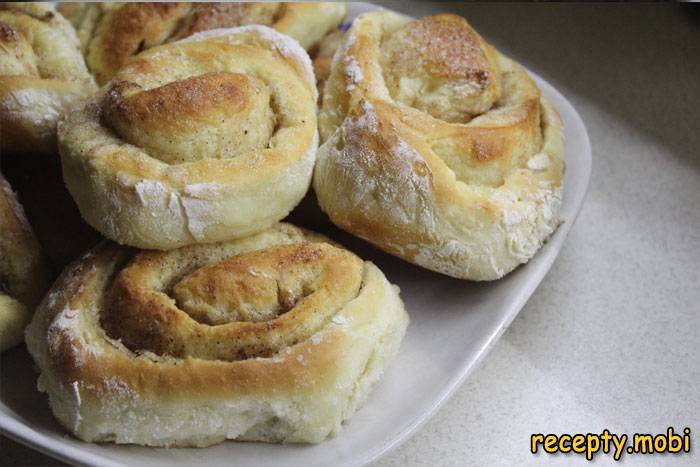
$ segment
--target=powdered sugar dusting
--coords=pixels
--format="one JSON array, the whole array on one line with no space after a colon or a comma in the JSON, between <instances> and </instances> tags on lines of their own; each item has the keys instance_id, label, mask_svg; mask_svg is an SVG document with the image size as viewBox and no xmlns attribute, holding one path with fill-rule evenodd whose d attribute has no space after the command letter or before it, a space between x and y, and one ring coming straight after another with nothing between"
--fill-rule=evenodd
<instances>
[{"instance_id":1,"label":"powdered sugar dusting","mask_svg":"<svg viewBox=\"0 0 700 467\"><path fill-rule=\"evenodd\" d=\"M168 201L168 209L173 219L178 219L182 216L181 212L181 208L178 194L175 192L171 192Z\"/></svg>"},{"instance_id":2,"label":"powdered sugar dusting","mask_svg":"<svg viewBox=\"0 0 700 467\"><path fill-rule=\"evenodd\" d=\"M315 334L310 337L310 341L312 345L318 345L321 343L322 339L322 338L319 334Z\"/></svg>"},{"instance_id":3,"label":"powdered sugar dusting","mask_svg":"<svg viewBox=\"0 0 700 467\"><path fill-rule=\"evenodd\" d=\"M136 183L134 186L136 193L141 203L145 206L150 206L154 204L159 205L163 202L167 193L167 189L163 183L155 180L144 179Z\"/></svg>"},{"instance_id":4,"label":"powdered sugar dusting","mask_svg":"<svg viewBox=\"0 0 700 467\"><path fill-rule=\"evenodd\" d=\"M555 189L543 188L527 193L519 193L511 191L498 190L492 198L501 206L503 228L506 236L506 241L509 253L524 263L532 257L541 246L543 240L549 236L559 224L558 214L560 210L561 200L561 187Z\"/></svg>"},{"instance_id":5,"label":"powdered sugar dusting","mask_svg":"<svg viewBox=\"0 0 700 467\"><path fill-rule=\"evenodd\" d=\"M412 245L408 248L417 252L413 259L418 264L438 271L444 274L458 277L468 271L470 266L466 260L470 257L471 250L464 244L455 240L447 240L447 241L430 245Z\"/></svg>"},{"instance_id":6,"label":"powdered sugar dusting","mask_svg":"<svg viewBox=\"0 0 700 467\"><path fill-rule=\"evenodd\" d=\"M66 307L58 314L49 327L49 333L60 331L70 331L73 325L73 321L78 315L78 310L76 310Z\"/></svg>"},{"instance_id":7,"label":"powdered sugar dusting","mask_svg":"<svg viewBox=\"0 0 700 467\"><path fill-rule=\"evenodd\" d=\"M55 306L60 298L62 297L62 294L60 290L56 290L52 289L48 295L47 298L47 304L50 308Z\"/></svg>"},{"instance_id":8,"label":"powdered sugar dusting","mask_svg":"<svg viewBox=\"0 0 700 467\"><path fill-rule=\"evenodd\" d=\"M365 99L361 101L360 105L362 112L359 117L355 121L354 125L356 129L368 131L374 133L378 132L377 116L374 107L369 100ZM352 122L349 123L352 125ZM351 130L354 128L350 128Z\"/></svg>"},{"instance_id":9,"label":"powdered sugar dusting","mask_svg":"<svg viewBox=\"0 0 700 467\"><path fill-rule=\"evenodd\" d=\"M349 91L351 91L358 85L363 81L363 73L361 68L357 60L352 56L347 56L345 59L345 71L348 78L347 89Z\"/></svg>"},{"instance_id":10,"label":"powdered sugar dusting","mask_svg":"<svg viewBox=\"0 0 700 467\"><path fill-rule=\"evenodd\" d=\"M512 270L515 264L529 260L558 225L561 187L555 183L533 191L530 181L538 176L536 172L549 168L554 156L548 153L546 140L541 152L532 155L516 167L495 167L501 180L526 172L527 183L518 178L495 188L486 184L472 184L459 178L449 179L450 166L441 168L438 153L421 149L432 145L430 139L404 127L418 110L412 102L400 104L387 90L387 69L374 73L384 65L353 51L353 45L360 39L364 49L387 51L387 35L380 34L381 25L366 24L360 17L349 32L346 41L333 58L334 67L342 67L345 89L338 90L351 104L346 114L343 106L322 109L334 120L343 122L320 149L315 178L319 200L336 223L391 252L424 266L456 277L497 278ZM419 55L427 62L436 58L453 75L445 85L446 95L480 96L491 83L491 69L473 79L465 63L449 62L455 53L448 41L438 42L439 47L422 50L404 50L397 44L398 55ZM493 107L490 100L484 97L487 107L464 127L495 127L510 124L508 119L520 118L524 96L508 91L508 106ZM481 54L479 42L469 41L459 46L458 57ZM446 129L453 124L444 119L433 123L446 133L445 140L462 135L458 128ZM422 64L403 60L405 73L397 73L397 79L412 79L411 68ZM423 93L426 82L417 78L404 87ZM415 44L433 43L434 35L428 30ZM394 227L407 235L386 233ZM406 237L416 238L415 243L406 243ZM486 122L478 120L489 115L494 117ZM347 224L343 217L352 217L352 225ZM460 146L444 143L451 150Z\"/></svg>"},{"instance_id":11,"label":"powdered sugar dusting","mask_svg":"<svg viewBox=\"0 0 700 467\"><path fill-rule=\"evenodd\" d=\"M236 28L244 32L252 32L257 34L263 39L271 43L279 53L288 58L294 59L300 64L304 72L305 77L315 92L316 90L316 81L311 60L306 52L296 40L286 35L282 34L271 28L259 25L249 25ZM318 96L314 94L315 99Z\"/></svg>"},{"instance_id":12,"label":"powdered sugar dusting","mask_svg":"<svg viewBox=\"0 0 700 467\"><path fill-rule=\"evenodd\" d=\"M179 199L184 210L187 222L187 227L192 236L199 241L205 240L205 229L214 223L208 201L190 197L182 197Z\"/></svg>"},{"instance_id":13,"label":"powdered sugar dusting","mask_svg":"<svg viewBox=\"0 0 700 467\"><path fill-rule=\"evenodd\" d=\"M349 53L349 49L356 43L356 34L349 32L342 46L337 50L333 60L332 68L336 67L339 60L343 60L345 72L347 79L346 89L349 93L354 90L356 86L360 84L364 79L364 75L360 64L356 57Z\"/></svg>"},{"instance_id":14,"label":"powdered sugar dusting","mask_svg":"<svg viewBox=\"0 0 700 467\"><path fill-rule=\"evenodd\" d=\"M114 249L98 249L94 262L100 265L93 275L75 276L78 283L85 283L85 293L81 295L61 281L58 287L71 290L66 298L73 306L55 310L40 309L44 338L47 317L59 310L51 329L62 334L56 340L61 344L49 349L48 356L62 360L67 354L63 330L73 342L81 336L100 349L103 354L79 371L56 372L45 359L38 359L51 399L51 406L60 421L84 441L167 445L202 441L206 443L219 442L226 433L235 438L252 426L284 435L280 440L290 439L302 430L316 430L320 422L339 424L348 417L343 403L340 412L330 413L324 408L289 399L273 401L232 393L225 397L205 391L192 404L182 403L182 391L169 399L153 389L153 380L163 375L184 381L203 375L224 385L239 374L244 376L252 365L254 371L266 371L278 361L292 369L303 370L301 377L294 380L295 391L303 390L312 395L324 394L328 385L317 385L319 365L312 365L324 348L310 346L321 344L321 336L332 339L339 350L358 343L351 339L338 339L357 332L356 328L339 328L327 323L310 323L323 329L299 343L298 333L287 334L283 328L278 340L291 345L273 344L278 350L272 359L265 357L231 361L225 358L157 355L147 350L132 349L112 341L100 323L100 317L115 311L103 294L113 291L115 274L129 274L122 268L141 267L136 275L121 284L129 288L131 283L142 290L162 290L184 271L250 251L280 244L315 241L291 225L278 228L283 235L269 233L257 242L227 248L221 246L201 247L172 263L163 260L160 253L145 259L137 257L125 266L130 254L121 255ZM407 319L397 295L383 297L380 311L390 314L375 317L373 332L359 343L371 351L386 349L385 338L400 341L404 330L394 324L398 318ZM339 361L341 373L331 375L330 387L340 378L345 392L354 391L353 380L364 384L367 371L375 371L375 365L358 367L351 362ZM353 323L357 319L342 312L332 318L334 324ZM379 272L378 286L394 291ZM320 427L319 435L324 438L330 431ZM272 426L259 425L275 417ZM343 392L337 397L340 402L348 398ZM279 425L276 420L283 416L288 418ZM240 419L242 429L235 428ZM40 347L37 353L47 353ZM386 364L386 358L377 363Z\"/></svg>"},{"instance_id":15,"label":"powdered sugar dusting","mask_svg":"<svg viewBox=\"0 0 700 467\"><path fill-rule=\"evenodd\" d=\"M331 162L344 173L336 177L343 180L346 186L335 189L345 194L336 198L336 202L347 207L342 209L366 212L368 217L372 216L372 212L386 212L387 221L397 224L417 225L426 230L432 229L435 223L431 202L430 181L431 171L421 155L395 132L386 135L380 131L377 110L369 99L362 99L358 104L357 112L344 120L342 130L322 146L323 158ZM370 143L381 138L383 146L388 147L389 153L388 157L377 157L374 153L376 145ZM340 137L344 137L345 145L341 148L337 148ZM375 173L382 173L383 177L376 177Z\"/></svg>"},{"instance_id":16,"label":"powdered sugar dusting","mask_svg":"<svg viewBox=\"0 0 700 467\"><path fill-rule=\"evenodd\" d=\"M543 170L549 166L549 158L547 154L543 153L539 153L534 155L529 159L527 163L527 167L532 170Z\"/></svg>"},{"instance_id":17,"label":"powdered sugar dusting","mask_svg":"<svg viewBox=\"0 0 700 467\"><path fill-rule=\"evenodd\" d=\"M124 400L128 400L138 398L138 394L130 387L128 383L121 378L117 376L113 376L103 380L103 387L110 395L114 396L119 399Z\"/></svg>"},{"instance_id":18,"label":"powdered sugar dusting","mask_svg":"<svg viewBox=\"0 0 700 467\"><path fill-rule=\"evenodd\" d=\"M185 194L192 197L200 199L207 199L211 200L220 198L222 186L217 183L200 183L198 184L194 184L186 185L184 189Z\"/></svg>"},{"instance_id":19,"label":"powdered sugar dusting","mask_svg":"<svg viewBox=\"0 0 700 467\"><path fill-rule=\"evenodd\" d=\"M490 199L498 204L501 216L501 224L493 230L486 228L482 231L474 231L474 237L468 242L452 239L428 245L410 245L405 249L418 251L414 258L416 263L443 273L456 276L468 276L478 270L478 274L495 278L502 276L511 269L504 266L510 262L499 258L505 254L519 263L525 263L541 248L543 241L552 234L560 222L558 215L561 203L561 187L553 189L549 186L532 192L519 192L507 190L496 190ZM503 246L493 241L502 238ZM497 252L504 247L505 251Z\"/></svg>"},{"instance_id":20,"label":"powdered sugar dusting","mask_svg":"<svg viewBox=\"0 0 700 467\"><path fill-rule=\"evenodd\" d=\"M80 318L79 310L66 307L59 313L56 316L49 326L47 334L48 334L49 346L55 346L59 345L58 336L65 336L63 342L69 342L71 355L75 364L81 367L85 362L85 355L97 355L99 352L99 347L88 341L80 330L79 322ZM73 344L73 340L77 341L80 349Z\"/></svg>"},{"instance_id":21,"label":"powdered sugar dusting","mask_svg":"<svg viewBox=\"0 0 700 467\"><path fill-rule=\"evenodd\" d=\"M263 277L269 279L275 279L271 275L263 271L259 271L255 269L249 267L248 272L249 274L254 277Z\"/></svg>"},{"instance_id":22,"label":"powdered sugar dusting","mask_svg":"<svg viewBox=\"0 0 700 467\"><path fill-rule=\"evenodd\" d=\"M348 321L346 317L342 315L338 314L337 314L333 316L332 321L335 324L342 325L347 324Z\"/></svg>"},{"instance_id":23,"label":"powdered sugar dusting","mask_svg":"<svg viewBox=\"0 0 700 467\"><path fill-rule=\"evenodd\" d=\"M397 171L398 183L407 184L414 189L406 191L402 190L396 197L397 201L404 207L396 213L400 214L405 213L404 222L410 224L416 224L429 231L434 230L435 226L435 221L432 206L432 197L430 189L430 168L420 154L397 134L395 143L391 150Z\"/></svg>"}]
</instances>

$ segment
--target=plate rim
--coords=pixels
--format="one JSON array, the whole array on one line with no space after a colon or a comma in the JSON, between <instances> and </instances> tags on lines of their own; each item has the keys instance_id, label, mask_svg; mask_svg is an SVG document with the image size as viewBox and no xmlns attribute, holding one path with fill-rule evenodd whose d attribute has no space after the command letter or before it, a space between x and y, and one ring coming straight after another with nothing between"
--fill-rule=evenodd
<instances>
[{"instance_id":1,"label":"plate rim","mask_svg":"<svg viewBox=\"0 0 700 467\"><path fill-rule=\"evenodd\" d=\"M463 357L459 372L455 372L427 410L422 411L416 416L399 432L374 448L356 455L352 462L346 465L363 466L376 461L411 439L443 406L451 398L473 371L477 369L544 279L560 252L583 207L590 184L592 165L592 153L589 135L582 118L574 106L559 90L528 67L521 65L536 82L544 94L556 97L558 111L568 117L564 124L565 128L570 125L576 132L581 134L583 146L580 150L580 173L575 176L583 181L583 189L568 195L575 196L572 213L550 238L549 242L556 243L556 247L545 252L541 249L536 255L540 255L540 265L527 282L517 293L510 307L510 311L497 329L493 330L476 354ZM0 410L0 433L17 442L53 458L72 464L108 466L122 466L126 464L115 459L69 445L40 431L5 412ZM386 7L366 2L353 2L357 7L375 10L387 10Z\"/></svg>"},{"instance_id":2,"label":"plate rim","mask_svg":"<svg viewBox=\"0 0 700 467\"><path fill-rule=\"evenodd\" d=\"M567 109L563 113L560 106L555 106L556 110L573 118L571 123L565 122L565 128L568 123L582 133L583 147L579 150L583 155L581 159L583 172L580 177L583 182L583 186L577 199L573 200L574 209L571 218L564 221L550 237L550 241L556 235L557 248L547 252L541 259L542 263L537 271L532 274L532 279L518 293L510 312L498 328L490 336L473 359L463 358L468 363L461 365L462 370L449 380L449 384L428 410L424 411L418 416L398 434L386 443L372 455L356 465L364 466L376 461L411 439L440 409L451 398L473 371L478 368L500 338L523 308L532 295L537 289L559 255L568 235L576 222L587 197L590 184L592 165L592 149L587 129L579 113L567 98L546 80L529 68L521 65L536 82L539 88L545 90L544 94L554 95ZM536 255L543 253L541 249Z\"/></svg>"}]
</instances>

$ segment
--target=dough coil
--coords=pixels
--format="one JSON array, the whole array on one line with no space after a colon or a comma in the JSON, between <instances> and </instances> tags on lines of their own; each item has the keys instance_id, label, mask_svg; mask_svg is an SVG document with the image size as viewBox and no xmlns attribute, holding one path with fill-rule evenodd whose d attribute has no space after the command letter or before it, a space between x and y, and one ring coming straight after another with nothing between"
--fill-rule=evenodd
<instances>
[{"instance_id":1,"label":"dough coil","mask_svg":"<svg viewBox=\"0 0 700 467\"><path fill-rule=\"evenodd\" d=\"M40 370L39 386L48 393L52 410L61 423L81 440L164 446L207 446L228 439L317 443L337 432L363 401L397 351L409 320L395 286L391 285L378 268L316 234L281 223L265 232L227 243L190 246L166 252L141 252L107 242L84 256L56 282L27 331L28 347Z\"/></svg>"},{"instance_id":2,"label":"dough coil","mask_svg":"<svg viewBox=\"0 0 700 467\"><path fill-rule=\"evenodd\" d=\"M390 12L373 12L358 17L335 56L330 77L325 86L319 124L322 140L313 183L321 207L335 224L390 253L434 271L463 279L490 280L499 278L531 258L560 223L559 213L564 163L562 125L560 117L524 70L485 42L461 16L439 15L412 21Z\"/></svg>"}]
</instances>

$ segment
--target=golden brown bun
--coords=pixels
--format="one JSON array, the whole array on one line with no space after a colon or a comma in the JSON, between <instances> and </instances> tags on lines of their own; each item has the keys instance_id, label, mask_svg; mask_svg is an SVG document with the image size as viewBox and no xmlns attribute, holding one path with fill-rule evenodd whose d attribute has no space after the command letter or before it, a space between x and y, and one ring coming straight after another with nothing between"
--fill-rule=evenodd
<instances>
[{"instance_id":1,"label":"golden brown bun","mask_svg":"<svg viewBox=\"0 0 700 467\"><path fill-rule=\"evenodd\" d=\"M0 352L5 350L22 342L24 329L29 322L36 306L48 288L50 279L49 272L41 256L40 249L23 211L7 181L0 174Z\"/></svg>"},{"instance_id":2,"label":"golden brown bun","mask_svg":"<svg viewBox=\"0 0 700 467\"><path fill-rule=\"evenodd\" d=\"M313 182L320 206L336 225L395 255L432 270L462 279L496 280L530 259L560 223L559 213L564 163L563 129L560 117L522 68L487 44L460 16L440 15L413 21L389 12L374 12L356 19L333 63L331 75L325 86L319 124L322 140Z\"/></svg>"},{"instance_id":3,"label":"golden brown bun","mask_svg":"<svg viewBox=\"0 0 700 467\"><path fill-rule=\"evenodd\" d=\"M72 26L49 3L0 3L0 152L16 154L56 154L56 123L59 116L69 104L95 91L95 84L86 67L79 49L78 41Z\"/></svg>"},{"instance_id":4,"label":"golden brown bun","mask_svg":"<svg viewBox=\"0 0 700 467\"><path fill-rule=\"evenodd\" d=\"M191 244L230 240L263 230L286 216L308 191L317 147L315 82L308 55L294 40L264 26L244 26L239 28L205 31L178 42L152 48L140 54L118 73L112 82L82 106L67 114L59 126L59 144L65 181L86 222L109 238L126 245L152 249L167 249Z\"/></svg>"},{"instance_id":5,"label":"golden brown bun","mask_svg":"<svg viewBox=\"0 0 700 467\"><path fill-rule=\"evenodd\" d=\"M287 224L279 224L264 232L234 242L191 246L166 252L140 252L106 242L75 263L55 284L26 332L28 347L40 370L39 387L48 392L51 408L60 422L81 440L164 446L206 446L230 439L274 442L318 442L335 433L360 405L395 354L409 322L396 287L390 284L376 266L312 233Z\"/></svg>"},{"instance_id":6,"label":"golden brown bun","mask_svg":"<svg viewBox=\"0 0 700 467\"><path fill-rule=\"evenodd\" d=\"M266 25L294 38L307 50L313 47L329 32L336 28L347 14L347 6L343 3L282 3L278 2L256 3L235 2L227 3L147 3L64 3L58 8L75 26L90 70L100 84L107 82L134 55L153 46L180 39L201 31L255 24Z\"/></svg>"}]
</instances>

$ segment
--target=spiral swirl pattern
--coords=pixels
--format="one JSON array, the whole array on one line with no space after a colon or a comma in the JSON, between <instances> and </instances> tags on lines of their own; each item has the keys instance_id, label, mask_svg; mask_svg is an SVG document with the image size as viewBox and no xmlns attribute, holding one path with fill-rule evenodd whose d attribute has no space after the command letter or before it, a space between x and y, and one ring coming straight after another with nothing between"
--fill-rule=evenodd
<instances>
[{"instance_id":1,"label":"spiral swirl pattern","mask_svg":"<svg viewBox=\"0 0 700 467\"><path fill-rule=\"evenodd\" d=\"M202 32L176 43L154 47L140 54L119 72L114 79L82 107L66 116L59 126L59 143L66 183L86 221L109 238L126 245L164 250L194 243L224 241L263 230L284 217L301 199L309 187L317 144L315 105L316 89L309 57L295 41L261 25Z\"/></svg>"},{"instance_id":2,"label":"spiral swirl pattern","mask_svg":"<svg viewBox=\"0 0 700 467\"><path fill-rule=\"evenodd\" d=\"M559 116L523 69L486 43L463 18L453 15L439 15L412 21L389 12L373 12L358 17L334 59L330 78L325 85L319 123L323 143L315 172L314 187L321 206L335 224L393 254L430 269L459 278L482 280L498 279L529 259L557 227L563 174L563 130Z\"/></svg>"},{"instance_id":3,"label":"spiral swirl pattern","mask_svg":"<svg viewBox=\"0 0 700 467\"><path fill-rule=\"evenodd\" d=\"M342 421L350 417L396 352L408 320L397 291L374 265L363 261L320 236L283 223L263 233L229 243L191 246L167 252L140 252L108 243L87 254L59 279L40 308L27 333L28 346L42 372L39 383L47 390L55 415L69 429L83 440L154 445L208 445L227 439L299 442L319 442L339 429Z\"/></svg>"},{"instance_id":4,"label":"spiral swirl pattern","mask_svg":"<svg viewBox=\"0 0 700 467\"><path fill-rule=\"evenodd\" d=\"M146 49L183 38L202 31L256 24L268 26L297 40L308 51L338 25L346 15L347 8L343 2L295 3L278 2L170 3L145 2L141 3L64 3L58 8L76 27L83 51L90 70L100 84L107 83L131 57Z\"/></svg>"},{"instance_id":5,"label":"spiral swirl pattern","mask_svg":"<svg viewBox=\"0 0 700 467\"><path fill-rule=\"evenodd\" d=\"M1 3L0 8L0 150L5 153L54 154L56 149L56 124L59 116L70 104L94 91L96 86L88 72L78 47L78 41L72 26L48 3Z\"/></svg>"}]
</instances>

